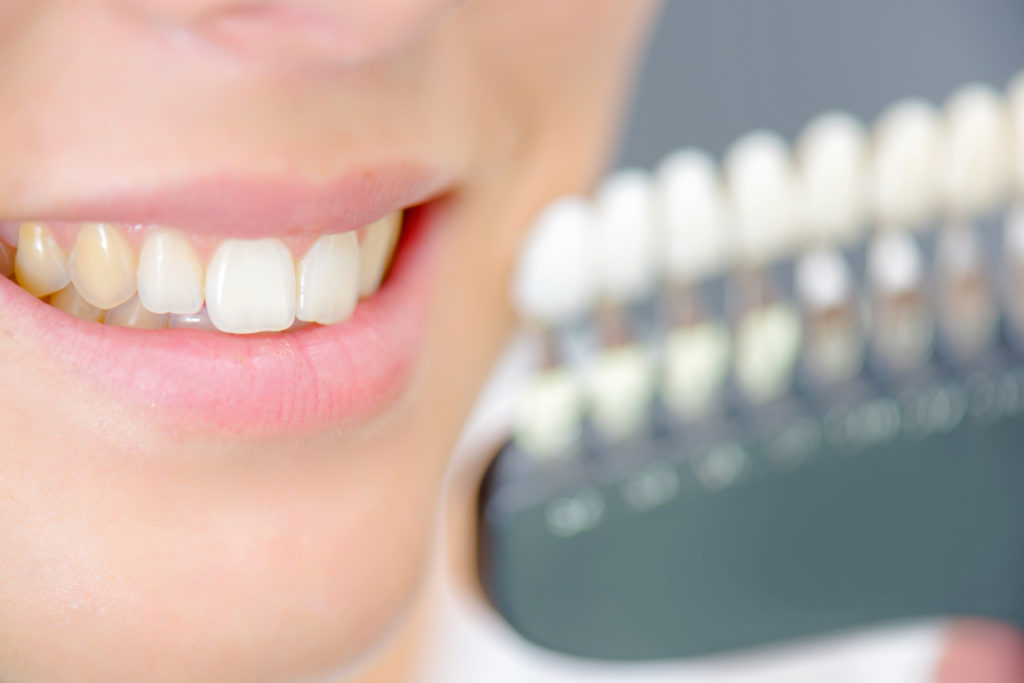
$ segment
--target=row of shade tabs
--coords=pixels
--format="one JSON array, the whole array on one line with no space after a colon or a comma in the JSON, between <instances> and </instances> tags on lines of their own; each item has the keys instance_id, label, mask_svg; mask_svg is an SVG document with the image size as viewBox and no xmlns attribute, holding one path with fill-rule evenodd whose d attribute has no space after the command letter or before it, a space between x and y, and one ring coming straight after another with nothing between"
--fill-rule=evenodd
<instances>
[{"instance_id":1,"label":"row of shade tabs","mask_svg":"<svg viewBox=\"0 0 1024 683\"><path fill-rule=\"evenodd\" d=\"M564 197L542 210L525 242L511 296L527 328L540 340L540 365L521 393L514 421L518 448L539 460L558 460L578 451L581 433L593 433L610 442L624 441L648 428L654 406L682 425L699 423L727 410L756 410L794 395L828 397L867 373L896 380L922 372L938 352L968 365L989 352L1001 327L1024 330L1024 82L1024 80L1021 73L1004 93L979 83L956 90L941 108L919 99L902 100L885 110L870 129L848 113L828 112L809 122L792 147L776 134L760 130L740 138L727 152L720 166L702 150L684 149L669 155L653 172L630 168L610 175L591 197ZM567 330L585 329L594 341L581 359L567 348ZM719 304L711 294L717 282L724 294Z\"/></svg>"}]
</instances>

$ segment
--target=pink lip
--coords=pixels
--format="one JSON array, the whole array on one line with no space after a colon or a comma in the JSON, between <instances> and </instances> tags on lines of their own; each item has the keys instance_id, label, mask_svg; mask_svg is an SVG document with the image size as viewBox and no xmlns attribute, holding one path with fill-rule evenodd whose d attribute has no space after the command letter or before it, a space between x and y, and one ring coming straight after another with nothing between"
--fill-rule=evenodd
<instances>
[{"instance_id":1,"label":"pink lip","mask_svg":"<svg viewBox=\"0 0 1024 683\"><path fill-rule=\"evenodd\" d=\"M78 320L42 303L11 282L0 281L0 304L23 329L13 332L70 369L71 373L117 400L130 402L170 421L237 434L271 434L290 433L366 418L382 410L401 390L415 365L422 343L434 243L439 232L431 225L443 219L443 202L436 202L408 211L401 244L389 278L376 294L360 303L352 319L334 326L313 326L282 334L239 336L185 329L150 331L105 326Z\"/></svg>"},{"instance_id":2,"label":"pink lip","mask_svg":"<svg viewBox=\"0 0 1024 683\"><path fill-rule=\"evenodd\" d=\"M360 228L401 208L421 204L439 194L450 185L450 179L426 167L404 163L359 168L329 182L313 184L291 179L215 177L124 195L110 194L86 201L72 202L47 209L46 214L14 217L26 220L80 222L99 221L137 225L165 225L227 237L261 237L344 232Z\"/></svg>"}]
</instances>

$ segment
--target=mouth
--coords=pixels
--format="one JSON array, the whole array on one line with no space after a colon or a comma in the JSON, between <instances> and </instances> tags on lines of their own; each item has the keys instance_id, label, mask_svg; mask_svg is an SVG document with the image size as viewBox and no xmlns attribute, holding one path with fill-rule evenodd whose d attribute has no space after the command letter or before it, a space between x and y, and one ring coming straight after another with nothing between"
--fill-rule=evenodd
<instances>
[{"instance_id":1,"label":"mouth","mask_svg":"<svg viewBox=\"0 0 1024 683\"><path fill-rule=\"evenodd\" d=\"M422 345L436 225L446 213L445 184L425 173L401 185L384 173L364 174L319 188L298 188L293 184L233 182L230 192L161 193L51 210L46 220L0 221L0 318L12 335L45 352L55 366L115 401L133 404L159 420L237 434L284 434L361 421L382 411L408 384Z\"/></svg>"}]
</instances>

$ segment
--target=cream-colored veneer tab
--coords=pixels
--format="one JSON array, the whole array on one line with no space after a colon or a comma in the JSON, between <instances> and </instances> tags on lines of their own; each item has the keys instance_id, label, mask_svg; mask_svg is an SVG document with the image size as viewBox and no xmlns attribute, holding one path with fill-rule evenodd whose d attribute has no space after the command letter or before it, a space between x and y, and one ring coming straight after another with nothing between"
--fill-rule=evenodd
<instances>
[{"instance_id":1,"label":"cream-colored veneer tab","mask_svg":"<svg viewBox=\"0 0 1024 683\"><path fill-rule=\"evenodd\" d=\"M49 228L39 223L25 223L20 226L19 233L18 248L15 256L14 273L18 284L25 290L38 297L42 297L62 289L70 283L67 258Z\"/></svg>"},{"instance_id":2,"label":"cream-colored veneer tab","mask_svg":"<svg viewBox=\"0 0 1024 683\"><path fill-rule=\"evenodd\" d=\"M70 278L84 300L102 309L111 309L129 300L136 292L138 257L118 228L110 224L90 223L81 227L69 260Z\"/></svg>"}]
</instances>

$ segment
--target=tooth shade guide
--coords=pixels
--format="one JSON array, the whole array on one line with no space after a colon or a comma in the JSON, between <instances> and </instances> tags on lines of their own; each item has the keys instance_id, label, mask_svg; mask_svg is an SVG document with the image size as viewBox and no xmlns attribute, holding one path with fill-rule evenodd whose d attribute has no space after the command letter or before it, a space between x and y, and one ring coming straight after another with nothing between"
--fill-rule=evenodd
<instances>
[{"instance_id":1,"label":"tooth shade guide","mask_svg":"<svg viewBox=\"0 0 1024 683\"><path fill-rule=\"evenodd\" d=\"M1016 195L1020 197L1024 196L1024 71L1017 74L1009 84L1007 94L1009 114L1009 122L1011 145L1011 179Z\"/></svg>"},{"instance_id":2,"label":"tooth shade guide","mask_svg":"<svg viewBox=\"0 0 1024 683\"><path fill-rule=\"evenodd\" d=\"M596 354L588 367L588 395L591 420L599 433L607 440L620 441L641 431L648 424L655 390L652 361L645 346L638 344L628 344L603 349Z\"/></svg>"},{"instance_id":3,"label":"tooth shade guide","mask_svg":"<svg viewBox=\"0 0 1024 683\"><path fill-rule=\"evenodd\" d=\"M725 195L715 162L706 152L694 149L683 149L672 153L661 162L656 171L654 187L655 206L662 229L665 255L664 264L667 279L674 283L690 284L719 273L724 270L730 255L727 228L729 223Z\"/></svg>"},{"instance_id":4,"label":"tooth shade guide","mask_svg":"<svg viewBox=\"0 0 1024 683\"><path fill-rule=\"evenodd\" d=\"M655 289L661 257L659 252L653 180L647 172L636 169L625 169L613 173L598 189L596 195L596 248L598 279L604 301L626 304L648 297Z\"/></svg>"},{"instance_id":5,"label":"tooth shade guide","mask_svg":"<svg viewBox=\"0 0 1024 683\"><path fill-rule=\"evenodd\" d=\"M853 378L862 368L864 351L863 326L860 316L859 304L849 265L841 253L833 249L818 249L805 254L796 264L796 289L803 306L804 344L803 363L812 381L820 385L831 386Z\"/></svg>"},{"instance_id":6,"label":"tooth shade guide","mask_svg":"<svg viewBox=\"0 0 1024 683\"><path fill-rule=\"evenodd\" d=\"M547 369L531 377L522 389L514 408L513 422L514 440L527 455L540 462L554 462L571 457L578 450L582 426L582 392L579 380L570 369L563 367Z\"/></svg>"},{"instance_id":7,"label":"tooth shade guide","mask_svg":"<svg viewBox=\"0 0 1024 683\"><path fill-rule=\"evenodd\" d=\"M821 310L804 315L804 342L803 361L812 380L826 386L834 386L853 379L860 373L864 362L865 341L863 337L863 329L856 304L852 302L844 306L839 306Z\"/></svg>"},{"instance_id":8,"label":"tooth shade guide","mask_svg":"<svg viewBox=\"0 0 1024 683\"><path fill-rule=\"evenodd\" d=\"M991 346L994 340L998 316L996 304L977 232L960 223L949 225L939 234L936 263L937 267L937 284L940 294L937 310L945 345L962 358L972 358Z\"/></svg>"},{"instance_id":9,"label":"tooth shade guide","mask_svg":"<svg viewBox=\"0 0 1024 683\"><path fill-rule=\"evenodd\" d=\"M730 338L727 330L721 323L709 319L679 326L667 331L664 346L664 358L662 399L673 415L686 422L692 422L708 416L719 408L729 370L730 350Z\"/></svg>"},{"instance_id":10,"label":"tooth shade guide","mask_svg":"<svg viewBox=\"0 0 1024 683\"><path fill-rule=\"evenodd\" d=\"M986 84L971 84L960 88L951 95L945 104L943 139L943 194L947 213L957 219L966 220L986 214L995 208L1002 199L1010 183L1012 173L1008 149L1011 145L1008 111L1000 94Z\"/></svg>"},{"instance_id":11,"label":"tooth shade guide","mask_svg":"<svg viewBox=\"0 0 1024 683\"><path fill-rule=\"evenodd\" d=\"M814 244L849 244L860 237L865 226L867 211L867 134L862 124L853 116L844 112L828 112L815 118L805 127L796 145L801 200L799 204L800 219L805 239Z\"/></svg>"}]
</instances>

